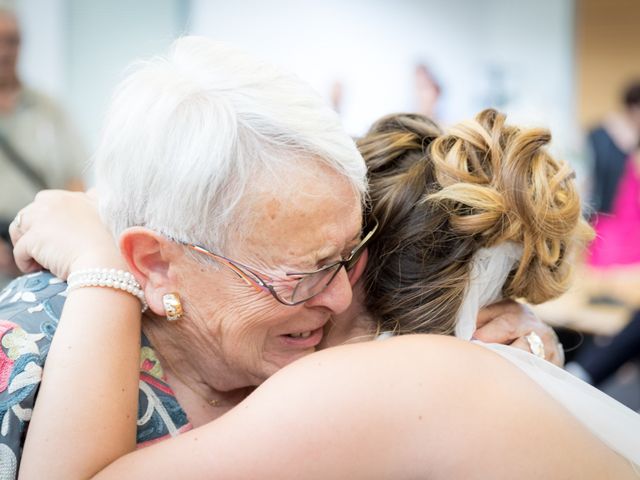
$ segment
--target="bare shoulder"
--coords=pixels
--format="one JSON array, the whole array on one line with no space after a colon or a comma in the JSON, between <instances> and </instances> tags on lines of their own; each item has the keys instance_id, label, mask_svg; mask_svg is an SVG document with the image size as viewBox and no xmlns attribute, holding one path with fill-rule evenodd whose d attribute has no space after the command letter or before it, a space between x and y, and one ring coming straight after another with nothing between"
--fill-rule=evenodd
<instances>
[{"instance_id":1,"label":"bare shoulder","mask_svg":"<svg viewBox=\"0 0 640 480\"><path fill-rule=\"evenodd\" d=\"M123 462L113 478L134 478L138 472L159 478L179 473L184 477L187 464L190 475L208 477L305 479L338 478L360 479L391 478L471 479L606 478L633 478L629 465L606 448L515 367L487 349L448 337L425 335L413 335L392 339L338 347L309 355L276 373L237 407L213 423L134 454L134 458L145 456L144 469L135 470L135 462Z\"/></svg>"},{"instance_id":2,"label":"bare shoulder","mask_svg":"<svg viewBox=\"0 0 640 480\"><path fill-rule=\"evenodd\" d=\"M425 379L438 377L443 373L449 376L454 375L458 381L464 381L468 376L470 380L486 372L488 377L494 376L485 369L490 367L510 366L496 355L477 345L454 338L440 335L415 334L395 337L384 340L364 342L331 348L307 356L283 369L268 381L273 382L280 377L302 375L312 369L317 373L324 371L332 378L336 376L359 376L361 381L374 380L387 376L409 378L414 379L418 376Z\"/></svg>"},{"instance_id":3,"label":"bare shoulder","mask_svg":"<svg viewBox=\"0 0 640 480\"><path fill-rule=\"evenodd\" d=\"M483 347L451 337L432 335L408 335L389 339L333 348L308 356L284 369L264 384L264 390L286 391L294 398L300 392L301 409L293 417L313 411L319 412L332 428L324 433L335 442L338 437L345 443L341 448L347 449L351 441L360 448L382 450L396 461L382 464L397 466L391 477L396 478L421 476L427 471L432 478L486 478L488 468L491 478L625 478L634 478L628 463L606 447L567 411L515 366L497 354Z\"/></svg>"}]
</instances>

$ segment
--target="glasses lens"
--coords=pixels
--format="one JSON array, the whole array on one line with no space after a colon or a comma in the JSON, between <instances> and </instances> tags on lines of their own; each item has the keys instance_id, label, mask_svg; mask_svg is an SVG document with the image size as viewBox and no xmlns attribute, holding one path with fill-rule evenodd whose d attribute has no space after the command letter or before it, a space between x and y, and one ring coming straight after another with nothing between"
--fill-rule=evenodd
<instances>
[{"instance_id":1,"label":"glasses lens","mask_svg":"<svg viewBox=\"0 0 640 480\"><path fill-rule=\"evenodd\" d=\"M291 302L296 303L301 302L321 293L331 282L335 277L337 273L342 266L343 265L339 263L328 268L303 277L297 284L291 296Z\"/></svg>"}]
</instances>

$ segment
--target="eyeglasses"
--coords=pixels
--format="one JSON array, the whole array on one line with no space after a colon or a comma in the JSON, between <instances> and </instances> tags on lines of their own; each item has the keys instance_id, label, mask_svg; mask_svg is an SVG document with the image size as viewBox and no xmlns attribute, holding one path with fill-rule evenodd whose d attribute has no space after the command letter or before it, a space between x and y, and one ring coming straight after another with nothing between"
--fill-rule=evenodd
<instances>
[{"instance_id":1,"label":"eyeglasses","mask_svg":"<svg viewBox=\"0 0 640 480\"><path fill-rule=\"evenodd\" d=\"M324 266L317 270L309 272L293 272L285 273L286 279L278 280L271 279L267 282L268 275L259 272L255 269L210 251L199 245L180 242L197 252L204 254L226 266L234 272L246 283L259 291L267 291L279 302L285 305L294 306L305 302L322 292L335 278L342 267L348 272L354 267L363 252L368 241L372 238L378 227L378 222L374 220L373 226L366 234L358 245L352 250L347 258Z\"/></svg>"}]
</instances>

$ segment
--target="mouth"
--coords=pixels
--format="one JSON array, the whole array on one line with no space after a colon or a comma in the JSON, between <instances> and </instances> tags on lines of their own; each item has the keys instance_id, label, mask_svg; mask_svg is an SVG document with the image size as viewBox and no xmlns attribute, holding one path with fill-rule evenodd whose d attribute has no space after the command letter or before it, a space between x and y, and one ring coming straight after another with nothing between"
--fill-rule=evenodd
<instances>
[{"instance_id":1,"label":"mouth","mask_svg":"<svg viewBox=\"0 0 640 480\"><path fill-rule=\"evenodd\" d=\"M303 349L315 347L321 342L324 334L323 329L324 325L314 330L304 331L281 335L282 340L288 345L294 347Z\"/></svg>"}]
</instances>

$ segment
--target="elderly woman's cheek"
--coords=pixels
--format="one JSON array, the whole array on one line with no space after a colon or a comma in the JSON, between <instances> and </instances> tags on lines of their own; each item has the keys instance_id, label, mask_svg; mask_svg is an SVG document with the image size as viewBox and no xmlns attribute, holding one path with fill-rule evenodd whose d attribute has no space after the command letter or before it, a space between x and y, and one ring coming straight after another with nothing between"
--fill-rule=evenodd
<instances>
[{"instance_id":1,"label":"elderly woman's cheek","mask_svg":"<svg viewBox=\"0 0 640 480\"><path fill-rule=\"evenodd\" d=\"M304 306L290 307L282 305L269 296L258 296L251 299L240 298L232 305L228 305L225 309L219 330L219 339L225 356L239 366L259 380L264 380L281 368L311 351L304 352L299 348L292 348L284 339L287 333L296 333L297 316L304 311Z\"/></svg>"}]
</instances>

